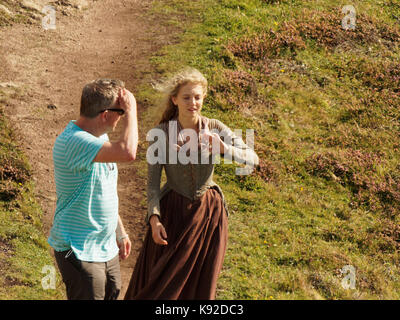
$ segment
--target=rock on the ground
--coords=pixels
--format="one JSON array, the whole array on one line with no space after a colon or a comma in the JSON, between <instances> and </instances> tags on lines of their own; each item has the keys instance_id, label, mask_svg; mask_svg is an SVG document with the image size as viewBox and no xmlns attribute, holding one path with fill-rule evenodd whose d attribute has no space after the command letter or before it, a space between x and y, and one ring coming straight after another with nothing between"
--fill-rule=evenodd
<instances>
[{"instance_id":1,"label":"rock on the ground","mask_svg":"<svg viewBox=\"0 0 400 320\"><path fill-rule=\"evenodd\" d=\"M4 82L0 83L0 88L19 88L19 85L15 83L10 81L11 82Z\"/></svg>"},{"instance_id":2,"label":"rock on the ground","mask_svg":"<svg viewBox=\"0 0 400 320\"><path fill-rule=\"evenodd\" d=\"M21 2L21 6L27 9L35 10L36 11L41 12L43 6L41 6L40 1L36 1L24 0Z\"/></svg>"},{"instance_id":3,"label":"rock on the ground","mask_svg":"<svg viewBox=\"0 0 400 320\"><path fill-rule=\"evenodd\" d=\"M88 1L86 0L70 0L71 4L76 8L80 10L87 8L89 5Z\"/></svg>"},{"instance_id":4,"label":"rock on the ground","mask_svg":"<svg viewBox=\"0 0 400 320\"><path fill-rule=\"evenodd\" d=\"M87 0L59 0L54 2L56 3L56 4L64 6L71 7L81 10L86 8L90 5L89 4Z\"/></svg>"},{"instance_id":5,"label":"rock on the ground","mask_svg":"<svg viewBox=\"0 0 400 320\"><path fill-rule=\"evenodd\" d=\"M51 5L56 7L58 6L62 6L74 8L81 10L86 8L90 6L87 0L59 0L55 1L41 0L24 0L20 3L22 7L40 12L42 12L43 8L46 6Z\"/></svg>"},{"instance_id":6,"label":"rock on the ground","mask_svg":"<svg viewBox=\"0 0 400 320\"><path fill-rule=\"evenodd\" d=\"M9 16L13 16L13 13L5 6L1 4L0 5L0 12L2 12L8 15Z\"/></svg>"}]
</instances>

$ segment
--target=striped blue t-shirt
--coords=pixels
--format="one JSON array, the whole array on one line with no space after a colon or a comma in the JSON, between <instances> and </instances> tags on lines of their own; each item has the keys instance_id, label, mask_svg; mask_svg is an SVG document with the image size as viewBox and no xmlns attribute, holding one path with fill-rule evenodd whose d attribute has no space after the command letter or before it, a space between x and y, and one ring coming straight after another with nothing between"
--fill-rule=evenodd
<instances>
[{"instance_id":1,"label":"striped blue t-shirt","mask_svg":"<svg viewBox=\"0 0 400 320\"><path fill-rule=\"evenodd\" d=\"M117 183L118 171L115 163L101 163L93 161L104 142L109 140L107 134L97 137L83 130L71 121L64 130L57 138L53 148L54 172L57 196L57 202L53 225L47 242L57 251L73 250L78 259L83 261L104 262L109 261L117 255L119 250L116 241L116 229L118 221L118 206Z\"/></svg>"}]
</instances>

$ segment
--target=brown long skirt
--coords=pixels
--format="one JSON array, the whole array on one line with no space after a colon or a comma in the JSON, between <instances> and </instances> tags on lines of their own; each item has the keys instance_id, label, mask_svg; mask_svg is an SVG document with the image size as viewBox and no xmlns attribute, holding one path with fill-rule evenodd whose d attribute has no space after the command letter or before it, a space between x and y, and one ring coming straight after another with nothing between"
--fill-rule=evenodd
<instances>
[{"instance_id":1,"label":"brown long skirt","mask_svg":"<svg viewBox=\"0 0 400 320\"><path fill-rule=\"evenodd\" d=\"M149 227L124 299L137 299L141 300L154 299L174 300L179 299L215 299L216 286L218 277L221 270L226 249L228 230L227 214L220 193L214 189L210 189L198 200L193 201L173 191L166 194L160 202L161 221L166 230L168 245L162 246L155 244L152 238L151 227Z\"/></svg>"}]
</instances>

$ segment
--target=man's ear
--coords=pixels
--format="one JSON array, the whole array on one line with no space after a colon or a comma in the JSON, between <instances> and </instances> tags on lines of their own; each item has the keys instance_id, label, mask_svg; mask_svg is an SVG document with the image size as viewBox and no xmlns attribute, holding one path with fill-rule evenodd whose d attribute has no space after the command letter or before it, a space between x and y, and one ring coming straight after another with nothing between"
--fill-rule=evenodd
<instances>
[{"instance_id":1,"label":"man's ear","mask_svg":"<svg viewBox=\"0 0 400 320\"><path fill-rule=\"evenodd\" d=\"M108 111L104 111L103 113L102 111L99 115L101 122L103 123L107 122L108 117L107 113L108 115Z\"/></svg>"}]
</instances>

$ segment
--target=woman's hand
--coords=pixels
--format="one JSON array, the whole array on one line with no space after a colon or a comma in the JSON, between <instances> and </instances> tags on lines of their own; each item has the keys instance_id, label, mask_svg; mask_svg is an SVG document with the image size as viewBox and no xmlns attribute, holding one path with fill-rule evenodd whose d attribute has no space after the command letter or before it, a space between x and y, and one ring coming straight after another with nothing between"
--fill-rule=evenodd
<instances>
[{"instance_id":1,"label":"woman's hand","mask_svg":"<svg viewBox=\"0 0 400 320\"><path fill-rule=\"evenodd\" d=\"M167 239L167 234L164 227L160 221L158 216L157 215L153 215L150 219L150 223L152 230L152 237L154 242L159 245L166 245L169 243L164 239Z\"/></svg>"},{"instance_id":2,"label":"woman's hand","mask_svg":"<svg viewBox=\"0 0 400 320\"><path fill-rule=\"evenodd\" d=\"M223 154L225 153L227 149L227 145L222 141L219 135L215 132L211 132L209 129L208 125L208 121L206 119L204 130L201 131L200 136L200 147L202 151L206 151L212 154L212 155L219 154Z\"/></svg>"},{"instance_id":3,"label":"woman's hand","mask_svg":"<svg viewBox=\"0 0 400 320\"><path fill-rule=\"evenodd\" d=\"M206 118L204 128L199 133L198 139L194 140L187 136L185 141L178 141L178 144L173 144L173 146L178 153L184 144L187 149L185 150L195 150L200 149L202 153L212 154L213 155L220 154L224 154L228 150L228 146L221 138L218 133L210 131L208 125L208 121Z\"/></svg>"}]
</instances>

